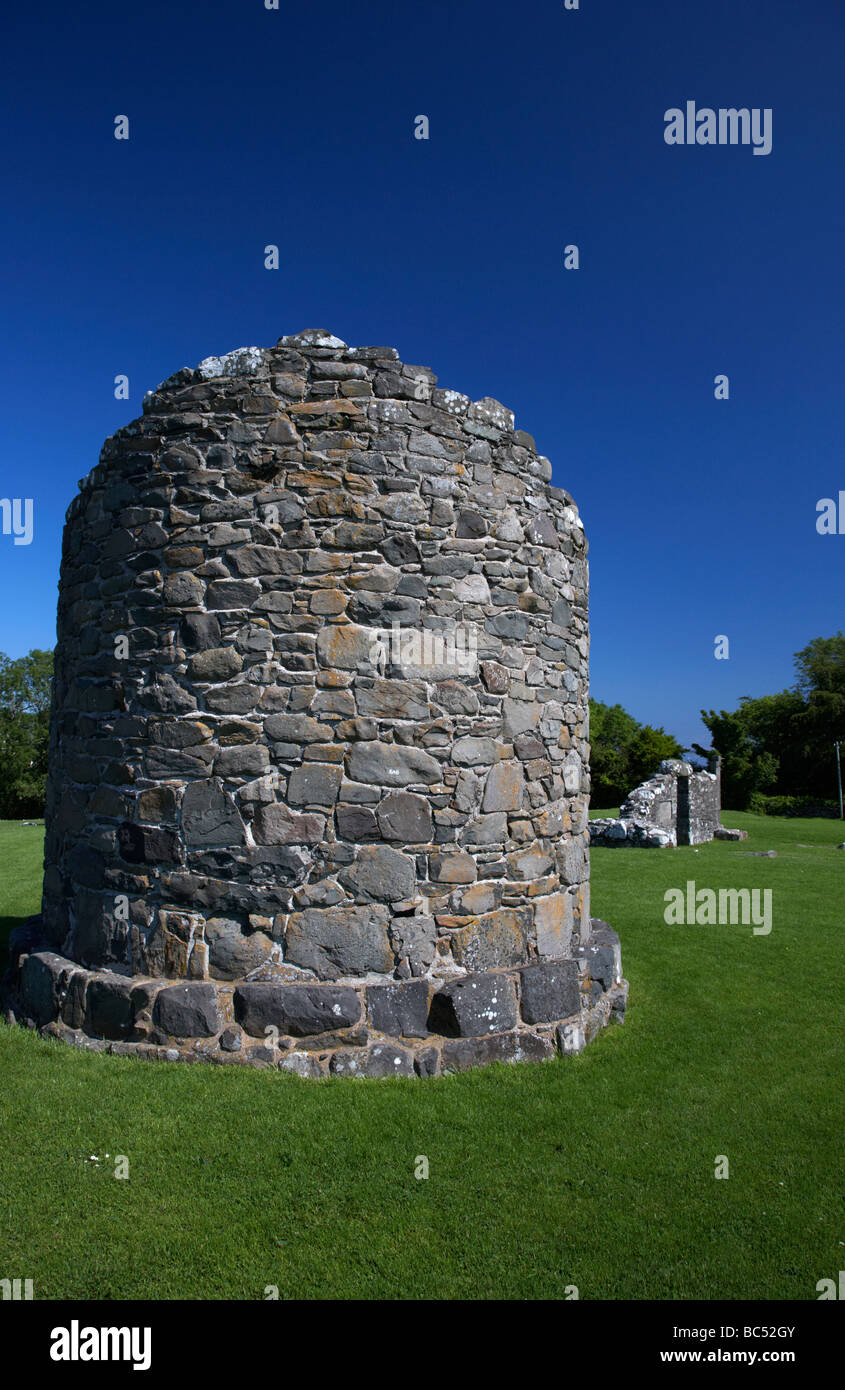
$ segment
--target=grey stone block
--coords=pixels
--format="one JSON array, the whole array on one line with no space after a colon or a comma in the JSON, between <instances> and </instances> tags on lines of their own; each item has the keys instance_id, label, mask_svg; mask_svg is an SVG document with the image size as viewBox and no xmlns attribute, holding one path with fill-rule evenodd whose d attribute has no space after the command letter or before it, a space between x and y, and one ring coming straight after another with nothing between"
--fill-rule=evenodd
<instances>
[{"instance_id":1,"label":"grey stone block","mask_svg":"<svg viewBox=\"0 0 845 1390\"><path fill-rule=\"evenodd\" d=\"M326 818L319 814L297 814L291 811L283 803L271 802L259 805L252 822L253 837L258 845L284 845L289 844L312 845L324 843Z\"/></svg>"},{"instance_id":2,"label":"grey stone block","mask_svg":"<svg viewBox=\"0 0 845 1390\"><path fill-rule=\"evenodd\" d=\"M426 797L402 791L390 793L377 807L378 826L384 839L409 844L430 842L433 832L431 808Z\"/></svg>"},{"instance_id":3,"label":"grey stone block","mask_svg":"<svg viewBox=\"0 0 845 1390\"><path fill-rule=\"evenodd\" d=\"M55 957L51 958L51 953L28 954L23 960L21 971L21 993L26 1016L31 1017L37 1025L41 1026L56 1018L58 1011L57 988L58 971L52 963L60 958Z\"/></svg>"},{"instance_id":4,"label":"grey stone block","mask_svg":"<svg viewBox=\"0 0 845 1390\"><path fill-rule=\"evenodd\" d=\"M425 1078L437 1076L440 1071L440 1055L438 1050L433 1047L417 1050L414 1056L414 1068L418 1076Z\"/></svg>"},{"instance_id":5,"label":"grey stone block","mask_svg":"<svg viewBox=\"0 0 845 1390\"><path fill-rule=\"evenodd\" d=\"M208 952L209 973L216 979L229 980L240 978L257 969L271 956L274 943L266 933L259 930L245 931L238 920L224 917L212 917L206 920L205 935Z\"/></svg>"},{"instance_id":6,"label":"grey stone block","mask_svg":"<svg viewBox=\"0 0 845 1390\"><path fill-rule=\"evenodd\" d=\"M441 1051L441 1069L444 1073L461 1071L495 1062L535 1062L551 1060L555 1054L555 1048L549 1040L528 1032L510 1032L484 1037L448 1039L443 1043Z\"/></svg>"},{"instance_id":7,"label":"grey stone block","mask_svg":"<svg viewBox=\"0 0 845 1390\"><path fill-rule=\"evenodd\" d=\"M375 904L364 907L341 905L324 909L311 908L290 915L287 926L285 956L286 961L314 971L321 979L335 979L344 975L364 975L371 971L382 974L392 971L394 959L388 936L388 912L386 907Z\"/></svg>"},{"instance_id":8,"label":"grey stone block","mask_svg":"<svg viewBox=\"0 0 845 1390\"><path fill-rule=\"evenodd\" d=\"M591 934L589 942L577 950L577 956L586 961L591 978L599 982L603 990L607 991L622 978L620 941L616 932L600 919L591 919Z\"/></svg>"},{"instance_id":9,"label":"grey stone block","mask_svg":"<svg viewBox=\"0 0 845 1390\"><path fill-rule=\"evenodd\" d=\"M520 971L521 993L521 1012L523 1020L530 1024L552 1022L575 1015L580 1009L579 975L576 960L563 960L526 967Z\"/></svg>"},{"instance_id":10,"label":"grey stone block","mask_svg":"<svg viewBox=\"0 0 845 1390\"><path fill-rule=\"evenodd\" d=\"M131 977L106 978L94 975L89 981L86 998L86 1013L84 1025L87 1031L96 1037L125 1041L132 1029L133 1011L131 996L133 981Z\"/></svg>"},{"instance_id":11,"label":"grey stone block","mask_svg":"<svg viewBox=\"0 0 845 1390\"><path fill-rule=\"evenodd\" d=\"M371 1047L363 1049L347 1049L334 1053L329 1067L334 1075L348 1077L384 1078L390 1076L414 1076L413 1054L393 1044L375 1044Z\"/></svg>"},{"instance_id":12,"label":"grey stone block","mask_svg":"<svg viewBox=\"0 0 845 1390\"><path fill-rule=\"evenodd\" d=\"M243 823L232 798L219 782L207 780L189 783L184 792L182 803L182 825L185 842L188 847L222 847L243 845L245 841L245 833Z\"/></svg>"},{"instance_id":13,"label":"grey stone block","mask_svg":"<svg viewBox=\"0 0 845 1390\"><path fill-rule=\"evenodd\" d=\"M314 762L295 768L291 775L288 786L288 799L291 804L297 806L307 806L330 807L336 803L342 779L342 770L339 766Z\"/></svg>"},{"instance_id":14,"label":"grey stone block","mask_svg":"<svg viewBox=\"0 0 845 1390\"><path fill-rule=\"evenodd\" d=\"M434 961L436 953L436 925L433 917L420 915L395 916L390 922L390 940L396 955L400 970L405 976L409 974L416 977L424 975Z\"/></svg>"},{"instance_id":15,"label":"grey stone block","mask_svg":"<svg viewBox=\"0 0 845 1390\"><path fill-rule=\"evenodd\" d=\"M429 985L423 980L367 988L366 995L370 1024L376 1031L395 1037L403 1036L420 1038L428 1035Z\"/></svg>"},{"instance_id":16,"label":"grey stone block","mask_svg":"<svg viewBox=\"0 0 845 1390\"><path fill-rule=\"evenodd\" d=\"M219 621L215 614L203 613L188 613L182 618L181 629L182 641L187 648L199 651L203 651L218 647L220 640L221 631Z\"/></svg>"},{"instance_id":17,"label":"grey stone block","mask_svg":"<svg viewBox=\"0 0 845 1390\"><path fill-rule=\"evenodd\" d=\"M176 831L157 828L151 828L125 823L118 828L117 835L118 850L121 856L127 863L138 864L158 864L162 863L177 864L181 859L180 839Z\"/></svg>"},{"instance_id":18,"label":"grey stone block","mask_svg":"<svg viewBox=\"0 0 845 1390\"><path fill-rule=\"evenodd\" d=\"M219 1028L216 987L210 983L194 983L164 988L157 995L152 1016L156 1025L165 1035L176 1037L210 1037L216 1035Z\"/></svg>"},{"instance_id":19,"label":"grey stone block","mask_svg":"<svg viewBox=\"0 0 845 1390\"><path fill-rule=\"evenodd\" d=\"M404 786L414 783L432 783L440 780L441 768L436 759L421 749L374 742L357 742L352 746L348 758L348 777L354 781L387 785Z\"/></svg>"},{"instance_id":20,"label":"grey stone block","mask_svg":"<svg viewBox=\"0 0 845 1390\"><path fill-rule=\"evenodd\" d=\"M235 1017L247 1033L263 1038L268 1027L276 1027L280 1033L298 1037L305 1037L351 1027L360 1021L362 1009L360 1000L354 989L321 984L309 985L286 985L267 982L251 982L238 985L234 992Z\"/></svg>"},{"instance_id":21,"label":"grey stone block","mask_svg":"<svg viewBox=\"0 0 845 1390\"><path fill-rule=\"evenodd\" d=\"M337 806L335 813L338 837L356 843L380 839L380 832L375 813L367 807L343 803Z\"/></svg>"},{"instance_id":22,"label":"grey stone block","mask_svg":"<svg viewBox=\"0 0 845 1390\"><path fill-rule=\"evenodd\" d=\"M511 976L491 972L472 974L441 987L433 996L429 1018L429 1031L451 1037L473 1037L502 1032L515 1027L518 1021L518 1013L515 986Z\"/></svg>"},{"instance_id":23,"label":"grey stone block","mask_svg":"<svg viewBox=\"0 0 845 1390\"><path fill-rule=\"evenodd\" d=\"M292 1073L303 1078L318 1079L325 1074L325 1068L319 1057L314 1053L294 1050L281 1058L277 1064L279 1070Z\"/></svg>"},{"instance_id":24,"label":"grey stone block","mask_svg":"<svg viewBox=\"0 0 845 1390\"><path fill-rule=\"evenodd\" d=\"M415 890L416 878L415 867L413 859L397 850L381 845L366 845L359 849L354 864L339 874L339 880L345 888L359 898L389 902L398 902L412 896Z\"/></svg>"}]
</instances>

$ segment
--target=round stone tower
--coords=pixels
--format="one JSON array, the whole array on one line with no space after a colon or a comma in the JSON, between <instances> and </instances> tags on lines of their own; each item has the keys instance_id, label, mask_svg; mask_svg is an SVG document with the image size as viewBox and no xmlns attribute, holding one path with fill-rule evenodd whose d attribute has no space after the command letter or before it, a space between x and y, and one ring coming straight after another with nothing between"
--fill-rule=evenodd
<instances>
[{"instance_id":1,"label":"round stone tower","mask_svg":"<svg viewBox=\"0 0 845 1390\"><path fill-rule=\"evenodd\" d=\"M272 1062L303 1074L431 1075L491 1060L539 1059L580 1048L610 1017L623 1017L626 991L615 933L589 913L587 543L572 497L550 483L552 467L501 404L438 388L430 369L403 365L391 347L350 348L325 331L306 331L268 349L244 348L177 373L145 399L143 417L114 434L68 512L61 573L43 909L15 944L14 988L21 1017L83 1045L165 1056Z\"/></svg>"}]
</instances>

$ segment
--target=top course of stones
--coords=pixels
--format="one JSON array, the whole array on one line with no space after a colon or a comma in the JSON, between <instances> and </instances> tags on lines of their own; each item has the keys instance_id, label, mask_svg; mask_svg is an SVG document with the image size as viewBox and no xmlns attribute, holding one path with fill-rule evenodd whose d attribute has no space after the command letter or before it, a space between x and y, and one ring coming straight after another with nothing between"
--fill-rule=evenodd
<instances>
[{"instance_id":1,"label":"top course of stones","mask_svg":"<svg viewBox=\"0 0 845 1390\"><path fill-rule=\"evenodd\" d=\"M437 375L428 367L403 364L395 348L374 346L349 348L342 340L321 328L279 338L275 348L244 347L204 359L196 368L182 368L144 395L144 413L155 411L159 393L179 393L179 403L186 407L209 401L206 391L191 392L191 387L223 378L251 377L264 382L284 400L288 399L293 414L303 414L304 383L294 375L311 365L311 386L307 393L309 401L330 400L322 414L331 416L333 425L360 418L362 403L385 402L370 414L379 423L411 423L412 417L389 408L390 401L406 401L414 405L413 417L422 423L435 412L457 419L468 435L497 444L509 442L525 452L516 459L529 475L549 484L552 474L551 461L537 453L533 436L515 428L514 412L488 396L475 402L458 391L437 388ZM553 488L554 495L573 509L572 523L582 528L571 496L561 488ZM286 439L276 429L265 443L299 443L292 430ZM139 433L139 420L119 430L114 438ZM176 429L200 423L185 417L172 421ZM94 472L79 482L80 491L88 488L94 480ZM259 418L263 413L259 396L250 413ZM111 439L105 444L101 461L109 459ZM490 450L479 449L478 454L488 461ZM338 448L338 439L332 438L329 447Z\"/></svg>"}]
</instances>

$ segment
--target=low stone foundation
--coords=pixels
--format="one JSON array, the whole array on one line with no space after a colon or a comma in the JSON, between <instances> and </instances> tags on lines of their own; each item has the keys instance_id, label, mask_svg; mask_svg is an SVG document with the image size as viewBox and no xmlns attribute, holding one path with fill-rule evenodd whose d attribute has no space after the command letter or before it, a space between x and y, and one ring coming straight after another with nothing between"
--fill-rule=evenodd
<instances>
[{"instance_id":1,"label":"low stone foundation","mask_svg":"<svg viewBox=\"0 0 845 1390\"><path fill-rule=\"evenodd\" d=\"M92 1050L157 1059L272 1066L304 1076L435 1076L497 1061L541 1061L582 1050L608 1022L623 1020L629 986L622 976L618 935L604 922L592 918L590 941L571 958L471 973L449 981L426 978L374 984L358 979L305 983L206 980L183 982L125 974L109 969L89 970L43 946L38 917L13 935L13 962L6 978L5 1004L16 1020L43 1033Z\"/></svg>"}]
</instances>

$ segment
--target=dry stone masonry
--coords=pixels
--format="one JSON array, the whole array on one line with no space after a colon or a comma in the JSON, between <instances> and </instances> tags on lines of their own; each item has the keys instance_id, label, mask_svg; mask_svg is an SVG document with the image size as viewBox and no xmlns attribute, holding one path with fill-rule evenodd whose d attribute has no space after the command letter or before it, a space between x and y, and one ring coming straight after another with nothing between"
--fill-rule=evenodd
<instances>
[{"instance_id":1,"label":"dry stone masonry","mask_svg":"<svg viewBox=\"0 0 845 1390\"><path fill-rule=\"evenodd\" d=\"M541 1059L579 1049L610 1019L624 1016L626 990L615 933L589 917L587 544L573 499L550 482L552 467L501 404L440 389L430 369L403 365L391 347L350 348L323 330L280 339L275 349L245 348L179 372L145 399L143 418L116 432L68 511L61 573L43 909L16 939L12 980L15 1012L21 1019L79 1044L152 1056L273 1064L303 1075L435 1075L493 1060Z\"/></svg>"}]
</instances>

